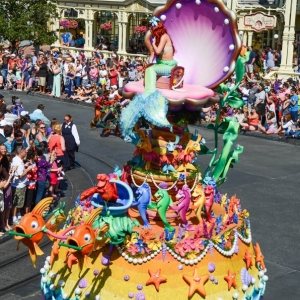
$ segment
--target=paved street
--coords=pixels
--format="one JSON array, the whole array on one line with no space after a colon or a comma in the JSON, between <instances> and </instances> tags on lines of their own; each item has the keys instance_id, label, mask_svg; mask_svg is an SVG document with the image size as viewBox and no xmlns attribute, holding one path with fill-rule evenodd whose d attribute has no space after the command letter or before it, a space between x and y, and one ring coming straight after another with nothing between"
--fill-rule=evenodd
<instances>
[{"instance_id":1,"label":"paved street","mask_svg":"<svg viewBox=\"0 0 300 300\"><path fill-rule=\"evenodd\" d=\"M229 173L228 181L221 187L220 191L232 195L236 193L241 200L242 207L249 210L254 243L259 242L266 260L269 279L264 300L300 300L300 258L297 246L300 240L299 225L299 183L300 171L299 147L288 144L241 135L237 142L245 147L244 153L240 157L240 161ZM48 118L56 117L59 121L63 121L64 114L68 113L72 115L79 131L81 143L77 159L81 166L87 170L94 177L99 173L107 173L114 164L123 165L131 156L134 149L133 145L125 143L122 139L112 136L105 138L99 138L100 129L90 130L89 123L93 114L93 108L61 102L52 99L40 98L19 93L26 110L32 111L40 102L46 106L45 113ZM212 132L201 128L199 130L210 146L213 140ZM208 163L209 157L199 157L199 163L203 171ZM104 161L100 169L93 157ZM2 95L7 95L6 91L1 91ZM10 103L10 96L5 99Z\"/></svg>"}]
</instances>

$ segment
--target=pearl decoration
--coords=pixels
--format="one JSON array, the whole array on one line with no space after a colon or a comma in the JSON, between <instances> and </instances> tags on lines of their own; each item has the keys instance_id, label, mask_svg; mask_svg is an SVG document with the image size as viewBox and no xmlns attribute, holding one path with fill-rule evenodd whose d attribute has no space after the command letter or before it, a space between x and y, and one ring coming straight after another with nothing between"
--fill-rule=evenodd
<instances>
[{"instance_id":1,"label":"pearl decoration","mask_svg":"<svg viewBox=\"0 0 300 300\"><path fill-rule=\"evenodd\" d=\"M47 275L51 278L55 277L54 276L54 273L52 272L51 272Z\"/></svg>"},{"instance_id":2,"label":"pearl decoration","mask_svg":"<svg viewBox=\"0 0 300 300\"><path fill-rule=\"evenodd\" d=\"M40 271L41 274L43 274L47 271L43 268L41 268Z\"/></svg>"},{"instance_id":3,"label":"pearl decoration","mask_svg":"<svg viewBox=\"0 0 300 300\"><path fill-rule=\"evenodd\" d=\"M44 265L44 268L46 271L49 270L49 265Z\"/></svg>"},{"instance_id":4,"label":"pearl decoration","mask_svg":"<svg viewBox=\"0 0 300 300\"><path fill-rule=\"evenodd\" d=\"M256 282L256 280L253 276L251 282L253 284L257 283Z\"/></svg>"},{"instance_id":5,"label":"pearl decoration","mask_svg":"<svg viewBox=\"0 0 300 300\"><path fill-rule=\"evenodd\" d=\"M263 271L259 271L258 275L260 276L258 277L263 277L264 276L264 272Z\"/></svg>"},{"instance_id":6,"label":"pearl decoration","mask_svg":"<svg viewBox=\"0 0 300 300\"><path fill-rule=\"evenodd\" d=\"M195 2L198 6L199 4L200 6L201 2L200 0L196 0Z\"/></svg>"},{"instance_id":7,"label":"pearl decoration","mask_svg":"<svg viewBox=\"0 0 300 300\"><path fill-rule=\"evenodd\" d=\"M248 287L248 285L244 284L242 286L242 290L245 291L247 291Z\"/></svg>"},{"instance_id":8,"label":"pearl decoration","mask_svg":"<svg viewBox=\"0 0 300 300\"><path fill-rule=\"evenodd\" d=\"M81 289L80 288L76 288L75 290L75 294L78 295L82 294L81 293Z\"/></svg>"},{"instance_id":9,"label":"pearl decoration","mask_svg":"<svg viewBox=\"0 0 300 300\"><path fill-rule=\"evenodd\" d=\"M138 263L141 264L143 263L143 260L142 259L138 259Z\"/></svg>"},{"instance_id":10,"label":"pearl decoration","mask_svg":"<svg viewBox=\"0 0 300 300\"><path fill-rule=\"evenodd\" d=\"M186 259L184 262L185 264L189 264L189 260Z\"/></svg>"},{"instance_id":11,"label":"pearl decoration","mask_svg":"<svg viewBox=\"0 0 300 300\"><path fill-rule=\"evenodd\" d=\"M50 290L55 290L55 285L53 284L50 285Z\"/></svg>"},{"instance_id":12,"label":"pearl decoration","mask_svg":"<svg viewBox=\"0 0 300 300\"><path fill-rule=\"evenodd\" d=\"M147 263L145 262L147 262L147 258L145 258L147 257L143 258L143 262Z\"/></svg>"},{"instance_id":13,"label":"pearl decoration","mask_svg":"<svg viewBox=\"0 0 300 300\"><path fill-rule=\"evenodd\" d=\"M133 264L137 264L138 262L139 261L135 258L134 260L133 258Z\"/></svg>"},{"instance_id":14,"label":"pearl decoration","mask_svg":"<svg viewBox=\"0 0 300 300\"><path fill-rule=\"evenodd\" d=\"M268 276L266 275L265 275L261 278L265 281L269 280L268 279Z\"/></svg>"},{"instance_id":15,"label":"pearl decoration","mask_svg":"<svg viewBox=\"0 0 300 300\"><path fill-rule=\"evenodd\" d=\"M150 261L151 260L151 256L149 256L151 255L147 256L147 260Z\"/></svg>"},{"instance_id":16,"label":"pearl decoration","mask_svg":"<svg viewBox=\"0 0 300 300\"><path fill-rule=\"evenodd\" d=\"M100 300L100 296L98 295L96 295L95 298L95 300Z\"/></svg>"},{"instance_id":17,"label":"pearl decoration","mask_svg":"<svg viewBox=\"0 0 300 300\"><path fill-rule=\"evenodd\" d=\"M214 10L217 14L219 12L219 8L217 7L215 7Z\"/></svg>"},{"instance_id":18,"label":"pearl decoration","mask_svg":"<svg viewBox=\"0 0 300 300\"><path fill-rule=\"evenodd\" d=\"M45 277L43 277L42 280L45 284L47 282L47 278Z\"/></svg>"},{"instance_id":19,"label":"pearl decoration","mask_svg":"<svg viewBox=\"0 0 300 300\"><path fill-rule=\"evenodd\" d=\"M166 20L166 16L165 15L161 15L160 17L161 21L165 21Z\"/></svg>"},{"instance_id":20,"label":"pearl decoration","mask_svg":"<svg viewBox=\"0 0 300 300\"><path fill-rule=\"evenodd\" d=\"M180 259L182 263L185 263L185 259L183 258Z\"/></svg>"},{"instance_id":21,"label":"pearl decoration","mask_svg":"<svg viewBox=\"0 0 300 300\"><path fill-rule=\"evenodd\" d=\"M124 258L127 260L129 259L129 256L126 254Z\"/></svg>"},{"instance_id":22,"label":"pearl decoration","mask_svg":"<svg viewBox=\"0 0 300 300\"><path fill-rule=\"evenodd\" d=\"M194 260L190 260L189 263L191 265L195 264L194 263Z\"/></svg>"},{"instance_id":23,"label":"pearl decoration","mask_svg":"<svg viewBox=\"0 0 300 300\"><path fill-rule=\"evenodd\" d=\"M233 295L234 300L235 299L238 299L239 297L239 293L237 292L236 291Z\"/></svg>"},{"instance_id":24,"label":"pearl decoration","mask_svg":"<svg viewBox=\"0 0 300 300\"><path fill-rule=\"evenodd\" d=\"M59 280L58 283L59 286L63 287L65 283L63 280Z\"/></svg>"},{"instance_id":25,"label":"pearl decoration","mask_svg":"<svg viewBox=\"0 0 300 300\"><path fill-rule=\"evenodd\" d=\"M184 269L183 268L183 267L180 263L178 266L179 271L180 270Z\"/></svg>"},{"instance_id":26,"label":"pearl decoration","mask_svg":"<svg viewBox=\"0 0 300 300\"><path fill-rule=\"evenodd\" d=\"M227 25L229 24L229 19L226 18L224 21L224 24Z\"/></svg>"},{"instance_id":27,"label":"pearl decoration","mask_svg":"<svg viewBox=\"0 0 300 300\"><path fill-rule=\"evenodd\" d=\"M122 257L125 257L126 253L124 252L122 252L121 256L122 254Z\"/></svg>"},{"instance_id":28,"label":"pearl decoration","mask_svg":"<svg viewBox=\"0 0 300 300\"><path fill-rule=\"evenodd\" d=\"M263 289L264 288L264 284L263 283L259 283L258 287L259 289Z\"/></svg>"},{"instance_id":29,"label":"pearl decoration","mask_svg":"<svg viewBox=\"0 0 300 300\"><path fill-rule=\"evenodd\" d=\"M153 258L156 256L153 254L150 255L152 259Z\"/></svg>"},{"instance_id":30,"label":"pearl decoration","mask_svg":"<svg viewBox=\"0 0 300 300\"><path fill-rule=\"evenodd\" d=\"M228 72L229 71L229 67L227 66L225 66L223 70L224 72ZM225 252L223 250L220 251Z\"/></svg>"},{"instance_id":31,"label":"pearl decoration","mask_svg":"<svg viewBox=\"0 0 300 300\"><path fill-rule=\"evenodd\" d=\"M274 39L278 39L279 37L278 33L277 35L276 33L274 36Z\"/></svg>"},{"instance_id":32,"label":"pearl decoration","mask_svg":"<svg viewBox=\"0 0 300 300\"><path fill-rule=\"evenodd\" d=\"M69 295L65 293L64 293L62 297L64 299L68 299Z\"/></svg>"},{"instance_id":33,"label":"pearl decoration","mask_svg":"<svg viewBox=\"0 0 300 300\"><path fill-rule=\"evenodd\" d=\"M132 263L133 262L133 258L129 257L128 260L129 263Z\"/></svg>"},{"instance_id":34,"label":"pearl decoration","mask_svg":"<svg viewBox=\"0 0 300 300\"><path fill-rule=\"evenodd\" d=\"M47 256L46 259L46 260L49 264L51 257L49 256Z\"/></svg>"},{"instance_id":35,"label":"pearl decoration","mask_svg":"<svg viewBox=\"0 0 300 300\"><path fill-rule=\"evenodd\" d=\"M181 3L177 3L176 6L177 9L180 9L182 7Z\"/></svg>"}]
</instances>

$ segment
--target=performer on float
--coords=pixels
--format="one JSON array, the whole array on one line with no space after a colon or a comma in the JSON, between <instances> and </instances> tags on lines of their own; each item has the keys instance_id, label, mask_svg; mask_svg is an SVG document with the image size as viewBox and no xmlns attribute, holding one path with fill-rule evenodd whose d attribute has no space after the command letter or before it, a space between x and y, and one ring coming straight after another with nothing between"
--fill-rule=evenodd
<instances>
[{"instance_id":1,"label":"performer on float","mask_svg":"<svg viewBox=\"0 0 300 300\"><path fill-rule=\"evenodd\" d=\"M145 43L148 49L154 49L150 54L149 63L153 63L156 58L156 62L151 66L146 68L145 77L145 88L143 96L146 96L154 92L155 92L156 79L157 75L164 76L169 76L173 67L177 66L178 62L172 58L175 51L172 41L165 28L163 23L156 17L152 17L149 22L150 24L150 32L148 32L145 38Z\"/></svg>"},{"instance_id":2,"label":"performer on float","mask_svg":"<svg viewBox=\"0 0 300 300\"><path fill-rule=\"evenodd\" d=\"M131 133L132 129L140 117L144 117L149 122L158 127L167 127L172 129L172 126L169 122L166 117L168 110L168 100L156 88L156 75L169 76L173 67L177 65L177 61L173 60L174 49L172 41L165 28L163 23L156 17L152 17L150 21L150 31L146 34L145 41L146 45L150 52L150 60L152 61L157 54L156 62L145 70L145 88L143 94L137 94L129 105L123 111L121 117L122 134L125 136Z\"/></svg>"}]
</instances>

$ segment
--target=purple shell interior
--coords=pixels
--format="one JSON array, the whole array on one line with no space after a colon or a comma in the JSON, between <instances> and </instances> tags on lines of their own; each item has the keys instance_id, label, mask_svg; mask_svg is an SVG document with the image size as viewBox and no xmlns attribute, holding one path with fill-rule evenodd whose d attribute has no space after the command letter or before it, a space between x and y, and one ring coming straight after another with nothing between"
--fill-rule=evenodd
<instances>
[{"instance_id":1,"label":"purple shell interior","mask_svg":"<svg viewBox=\"0 0 300 300\"><path fill-rule=\"evenodd\" d=\"M224 22L225 18L232 22L227 15L220 10L216 13L215 9L218 5L209 3L204 0L201 1L201 4L197 5L194 0L178 1L181 5L181 9L177 9L175 4L163 13L158 15L159 19L163 15L167 16L164 24L173 42L176 51L174 57L179 63L179 65L185 67L185 76L184 81L189 84L198 85L208 87L219 81L224 75L224 67L230 67L234 50L229 50L229 46L234 44L235 48L234 34L230 22L227 26Z\"/></svg>"}]
</instances>

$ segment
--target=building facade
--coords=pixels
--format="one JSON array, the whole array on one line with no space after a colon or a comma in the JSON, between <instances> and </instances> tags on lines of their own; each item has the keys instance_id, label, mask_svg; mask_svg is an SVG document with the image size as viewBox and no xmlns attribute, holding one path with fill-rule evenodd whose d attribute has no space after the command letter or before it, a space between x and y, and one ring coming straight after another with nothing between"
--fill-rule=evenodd
<instances>
[{"instance_id":1,"label":"building facade","mask_svg":"<svg viewBox=\"0 0 300 300\"><path fill-rule=\"evenodd\" d=\"M75 36L81 33L84 35L86 41L85 46L85 51L92 51L101 39L113 49L117 50L119 54L127 56L129 55L146 54L143 42L144 33L139 32L139 26L147 25L148 21L156 7L164 4L166 0L121 0L117 1L103 0L96 1L82 0L71 0L69 1L59 1L58 10L60 18L51 22L52 28L57 31L59 38L53 46L61 46L62 42L61 35L67 30L60 26L60 21L71 19L77 20L79 25L76 30L70 30L70 33ZM251 45L258 50L264 48L269 44L275 49L279 44L282 48L282 64L278 72L287 76L291 75L292 69L293 54L294 50L300 50L300 0L223 0L231 10L235 11L238 17L238 25L241 38L246 45ZM104 24L110 24L106 29Z\"/></svg>"}]
</instances>

